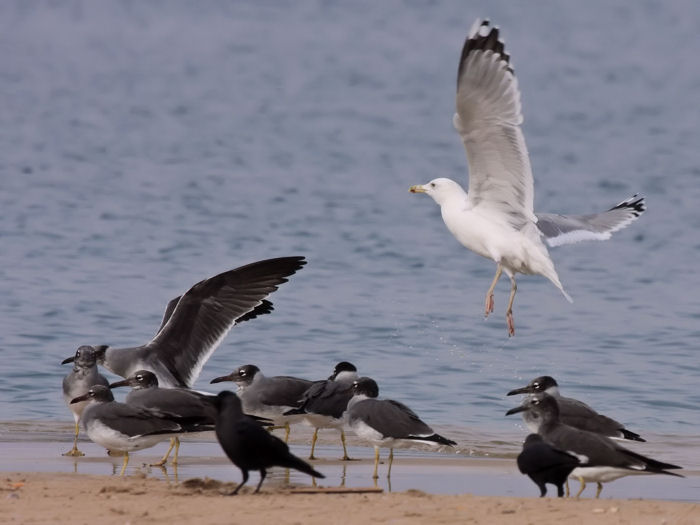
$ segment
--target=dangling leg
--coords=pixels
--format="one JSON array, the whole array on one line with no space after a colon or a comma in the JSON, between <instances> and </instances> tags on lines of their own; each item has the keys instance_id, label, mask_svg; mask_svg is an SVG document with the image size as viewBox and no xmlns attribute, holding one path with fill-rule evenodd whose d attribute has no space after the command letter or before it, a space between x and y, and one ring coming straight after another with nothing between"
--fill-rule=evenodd
<instances>
[{"instance_id":1,"label":"dangling leg","mask_svg":"<svg viewBox=\"0 0 700 525\"><path fill-rule=\"evenodd\" d=\"M124 476L129 459L129 455L127 450L124 454L123 466L122 467L120 474L120 476Z\"/></svg>"},{"instance_id":2,"label":"dangling leg","mask_svg":"<svg viewBox=\"0 0 700 525\"><path fill-rule=\"evenodd\" d=\"M510 296L506 313L506 317L508 328L509 336L514 336L515 331L512 313L512 307L517 289L517 286L514 275L509 275L511 282L511 289Z\"/></svg>"},{"instance_id":3,"label":"dangling leg","mask_svg":"<svg viewBox=\"0 0 700 525\"><path fill-rule=\"evenodd\" d=\"M314 455L315 445L317 440L318 430L320 430L316 427L315 426L314 431L312 438L311 446L311 450L310 454L308 458L310 460L317 459Z\"/></svg>"},{"instance_id":4,"label":"dangling leg","mask_svg":"<svg viewBox=\"0 0 700 525\"><path fill-rule=\"evenodd\" d=\"M260 480L254 492L255 493L257 494L259 491L264 480L266 476L266 469L262 468L260 471Z\"/></svg>"},{"instance_id":5,"label":"dangling leg","mask_svg":"<svg viewBox=\"0 0 700 525\"><path fill-rule=\"evenodd\" d=\"M391 473L391 469L393 461L393 448L390 448L389 461L388 467L387 478L390 478Z\"/></svg>"},{"instance_id":6,"label":"dangling leg","mask_svg":"<svg viewBox=\"0 0 700 525\"><path fill-rule=\"evenodd\" d=\"M581 477L579 478L581 485L581 486L575 497L577 499L578 499L580 495L581 495L585 488L586 484L583 478Z\"/></svg>"},{"instance_id":7,"label":"dangling leg","mask_svg":"<svg viewBox=\"0 0 700 525\"><path fill-rule=\"evenodd\" d=\"M496 273L492 282L487 292L485 302L485 317L489 317L487 316L494 311L494 290L497 283L501 276L503 270L502 265L498 262Z\"/></svg>"},{"instance_id":8,"label":"dangling leg","mask_svg":"<svg viewBox=\"0 0 700 525\"><path fill-rule=\"evenodd\" d=\"M164 455L161 460L155 463L151 464L151 466L163 466L165 465L170 454L172 450L175 446L176 441L179 438L175 437L174 438L170 438L170 443L169 447ZM179 440L178 442L178 448L179 446Z\"/></svg>"},{"instance_id":9,"label":"dangling leg","mask_svg":"<svg viewBox=\"0 0 700 525\"><path fill-rule=\"evenodd\" d=\"M75 423L75 432L73 448L69 451L61 455L66 456L71 456L76 457L83 456L85 454L78 450L77 445L77 441L79 433L79 424L77 420Z\"/></svg>"},{"instance_id":10,"label":"dangling leg","mask_svg":"<svg viewBox=\"0 0 700 525\"><path fill-rule=\"evenodd\" d=\"M597 483L596 499L598 499L603 488L603 487L602 483L598 482Z\"/></svg>"},{"instance_id":11,"label":"dangling leg","mask_svg":"<svg viewBox=\"0 0 700 525\"><path fill-rule=\"evenodd\" d=\"M374 468L373 479L378 479L378 475L377 473L378 469L379 455L379 447L375 445L375 457Z\"/></svg>"},{"instance_id":12,"label":"dangling leg","mask_svg":"<svg viewBox=\"0 0 700 525\"><path fill-rule=\"evenodd\" d=\"M241 470L243 478L241 482L229 495L236 495L239 491L242 486L247 482L249 478L249 474L247 470Z\"/></svg>"},{"instance_id":13,"label":"dangling leg","mask_svg":"<svg viewBox=\"0 0 700 525\"><path fill-rule=\"evenodd\" d=\"M344 431L343 429L340 430L341 436L341 440L343 448L344 454L341 460L345 461L349 461L353 458L350 458L347 452L346 444L346 440L345 436Z\"/></svg>"}]
</instances>

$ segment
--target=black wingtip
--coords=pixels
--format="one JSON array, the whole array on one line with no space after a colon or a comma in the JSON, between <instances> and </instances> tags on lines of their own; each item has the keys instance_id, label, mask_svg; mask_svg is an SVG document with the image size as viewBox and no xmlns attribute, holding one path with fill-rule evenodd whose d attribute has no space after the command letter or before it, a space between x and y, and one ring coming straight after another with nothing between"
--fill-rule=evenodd
<instances>
[{"instance_id":1,"label":"black wingtip","mask_svg":"<svg viewBox=\"0 0 700 525\"><path fill-rule=\"evenodd\" d=\"M624 439L634 441L642 442L646 442L646 440L644 439L639 435L626 429L621 429L620 431L622 434Z\"/></svg>"},{"instance_id":2,"label":"black wingtip","mask_svg":"<svg viewBox=\"0 0 700 525\"><path fill-rule=\"evenodd\" d=\"M490 51L501 56L502 60L507 64L507 68L512 74L514 71L510 60L510 56L505 50L505 44L499 37L499 28L496 26L492 26L489 20L485 20L475 23L472 29L468 35L463 47L460 59L460 64L458 70L458 82L462 75L465 65L467 57L472 53L476 51Z\"/></svg>"},{"instance_id":3,"label":"black wingtip","mask_svg":"<svg viewBox=\"0 0 700 525\"><path fill-rule=\"evenodd\" d=\"M625 209L631 211L637 218L646 211L646 206L645 197L636 194L631 197L612 207L609 211L620 209Z\"/></svg>"}]
</instances>

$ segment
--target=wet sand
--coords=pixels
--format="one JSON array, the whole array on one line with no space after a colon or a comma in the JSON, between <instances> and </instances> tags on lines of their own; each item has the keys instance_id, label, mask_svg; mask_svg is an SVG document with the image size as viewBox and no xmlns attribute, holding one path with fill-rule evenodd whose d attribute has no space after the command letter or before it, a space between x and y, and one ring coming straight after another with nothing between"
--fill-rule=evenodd
<instances>
[{"instance_id":1,"label":"wet sand","mask_svg":"<svg viewBox=\"0 0 700 525\"><path fill-rule=\"evenodd\" d=\"M540 500L538 488L517 470L509 451L500 457L459 452L396 451L391 478L386 478L387 464L382 460L377 481L372 481L373 451L350 437L350 455L356 459L347 463L338 459L341 452L335 432L322 432L314 466L327 476L317 486L321 493L305 494L294 490L315 490L309 476L283 469L271 469L259 496L249 494L258 482L258 473L251 473L250 487L237 497L223 496L241 480L240 472L224 457L217 443L209 436L183 441L179 466L165 469L148 466L165 453L167 442L132 454L126 478L117 476L123 459L108 457L103 448L82 439L78 445L87 456L74 458L60 456L70 448L69 424L56 429L31 423L27 428L13 427L13 432L0 434L0 523L158 523L162 522L235 523L384 523L517 523L558 524L564 519L576 523L619 524L700 523L700 471L693 466L683 471L686 479L659 475L628 477L606 485L600 500L591 499L595 486L588 486L581 500L553 498L554 488L549 488L549 497ZM300 457L308 455L307 429L302 427L294 430L292 451ZM363 493L327 493L357 490ZM572 489L577 490L579 482L572 482Z\"/></svg>"},{"instance_id":2,"label":"wet sand","mask_svg":"<svg viewBox=\"0 0 700 525\"><path fill-rule=\"evenodd\" d=\"M652 500L612 500L529 498L463 495L436 495L414 490L392 493L310 494L296 493L290 488L265 487L259 495L251 495L252 487L237 496L221 495L228 490L236 485L197 479L179 483L171 483L137 474L123 478L76 474L4 473L0 489L0 523L98 523L102 524L179 523L216 524L289 523L325 525L335 523L366 525L371 523L413 524L438 523L559 525L563 523L630 524L696 524L700 522L700 504Z\"/></svg>"}]
</instances>

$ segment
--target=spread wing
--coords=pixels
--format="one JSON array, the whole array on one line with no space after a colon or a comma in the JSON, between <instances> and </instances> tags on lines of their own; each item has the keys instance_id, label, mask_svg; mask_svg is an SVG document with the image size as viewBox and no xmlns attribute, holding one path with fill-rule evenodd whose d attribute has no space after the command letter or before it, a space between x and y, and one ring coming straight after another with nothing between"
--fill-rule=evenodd
<instances>
[{"instance_id":1,"label":"spread wing","mask_svg":"<svg viewBox=\"0 0 700 525\"><path fill-rule=\"evenodd\" d=\"M525 223L537 221L533 211L534 185L528 154L520 125L523 121L518 84L503 44L499 39L499 30L487 21L476 21L464 45L458 71L456 104L457 110L453 122L463 141L469 166L469 180L468 195L471 206L494 210L499 215L507 216L507 222L519 231Z\"/></svg>"},{"instance_id":2,"label":"spread wing","mask_svg":"<svg viewBox=\"0 0 700 525\"><path fill-rule=\"evenodd\" d=\"M306 263L304 257L285 257L260 261L219 274L196 284L180 297L175 306L169 314L173 301L167 306L165 323L151 342L146 345L146 350L157 353L157 361L163 364L185 385L191 385L197 378L204 364L233 326L258 308L268 308L265 298L275 290Z\"/></svg>"},{"instance_id":3,"label":"spread wing","mask_svg":"<svg viewBox=\"0 0 700 525\"><path fill-rule=\"evenodd\" d=\"M601 213L584 215L564 215L544 213L537 215L538 221L537 225L550 246L556 246L590 240L606 240L610 238L611 234L627 226L641 216L646 209L645 198L635 195Z\"/></svg>"}]
</instances>

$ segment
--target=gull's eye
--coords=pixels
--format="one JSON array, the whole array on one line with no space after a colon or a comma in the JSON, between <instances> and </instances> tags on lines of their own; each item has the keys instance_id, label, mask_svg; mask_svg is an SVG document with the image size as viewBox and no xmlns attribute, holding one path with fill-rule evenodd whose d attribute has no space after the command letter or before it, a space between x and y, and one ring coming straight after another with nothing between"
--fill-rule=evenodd
<instances>
[{"instance_id":1,"label":"gull's eye","mask_svg":"<svg viewBox=\"0 0 700 525\"><path fill-rule=\"evenodd\" d=\"M430 183L431 188L435 188L436 186L437 185L433 182Z\"/></svg>"}]
</instances>

